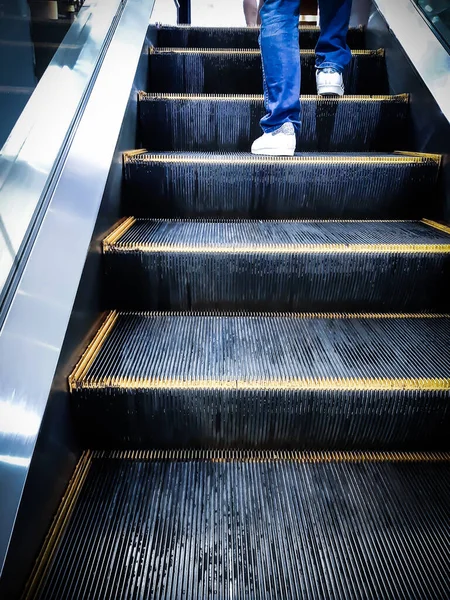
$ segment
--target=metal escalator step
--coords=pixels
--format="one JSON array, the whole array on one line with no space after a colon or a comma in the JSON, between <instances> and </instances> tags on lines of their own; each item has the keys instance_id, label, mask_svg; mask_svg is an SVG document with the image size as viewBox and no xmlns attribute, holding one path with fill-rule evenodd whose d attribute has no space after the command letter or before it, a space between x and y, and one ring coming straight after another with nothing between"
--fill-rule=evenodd
<instances>
[{"instance_id":1,"label":"metal escalator step","mask_svg":"<svg viewBox=\"0 0 450 600\"><path fill-rule=\"evenodd\" d=\"M260 50L234 50L203 49L151 48L149 55L149 73L147 91L152 92L179 93L241 94L260 94L262 89L262 78ZM354 50L352 54L352 61L343 76L347 94L388 94L388 85L384 50ZM315 69L315 55L313 50L301 50L302 75L301 94L316 94Z\"/></svg>"},{"instance_id":2,"label":"metal escalator step","mask_svg":"<svg viewBox=\"0 0 450 600\"><path fill-rule=\"evenodd\" d=\"M139 123L142 146L149 150L172 151L249 151L252 141L261 135L259 121L265 113L262 96L249 96L174 94L147 94L142 91L139 95ZM302 96L302 126L297 139L297 150L305 152L366 152L370 151L387 152L408 147L409 96L405 94L396 96L345 96L341 98L331 98L316 96Z\"/></svg>"},{"instance_id":3,"label":"metal escalator step","mask_svg":"<svg viewBox=\"0 0 450 600\"><path fill-rule=\"evenodd\" d=\"M446 315L394 314L303 314L261 313L250 315L231 313L166 313L120 314L113 312L108 317L69 379L74 410L83 427L87 447L200 448L226 447L287 449L448 449L448 432L450 424L450 358L447 350L450 338L450 318Z\"/></svg>"},{"instance_id":4,"label":"metal escalator step","mask_svg":"<svg viewBox=\"0 0 450 600\"><path fill-rule=\"evenodd\" d=\"M395 311L446 310L450 308L448 298L442 292L442 282L450 278L450 227L443 231L433 226L433 222L401 221L311 221L137 220L130 218L104 239L103 245L106 282L113 308L128 310L206 310L331 311L386 310Z\"/></svg>"},{"instance_id":5,"label":"metal escalator step","mask_svg":"<svg viewBox=\"0 0 450 600\"><path fill-rule=\"evenodd\" d=\"M126 207L128 213L138 217L212 217L216 216L266 218L417 218L423 217L423 205L427 205L428 214L433 214L437 200L436 186L440 162L440 156L404 154L377 155L347 154L299 154L292 158L255 156L250 154L206 153L156 153L135 152L124 155Z\"/></svg>"},{"instance_id":6,"label":"metal escalator step","mask_svg":"<svg viewBox=\"0 0 450 600\"><path fill-rule=\"evenodd\" d=\"M229 48L258 49L259 27L252 28L246 27L204 27L182 26L160 26L157 32L157 46L161 47L194 48ZM303 25L299 28L301 48L312 49L316 46L320 31L320 27ZM365 33L363 27L349 28L347 42L352 49L365 49Z\"/></svg>"},{"instance_id":7,"label":"metal escalator step","mask_svg":"<svg viewBox=\"0 0 450 600\"><path fill-rule=\"evenodd\" d=\"M36 581L28 589L27 599L87 600L92 598L191 599L289 600L335 598L405 598L446 600L450 595L448 574L450 501L450 454L329 453L207 452L100 452L88 457L89 469L84 483L71 485L80 489L79 497L58 544L50 534L43 560L35 567Z\"/></svg>"}]
</instances>

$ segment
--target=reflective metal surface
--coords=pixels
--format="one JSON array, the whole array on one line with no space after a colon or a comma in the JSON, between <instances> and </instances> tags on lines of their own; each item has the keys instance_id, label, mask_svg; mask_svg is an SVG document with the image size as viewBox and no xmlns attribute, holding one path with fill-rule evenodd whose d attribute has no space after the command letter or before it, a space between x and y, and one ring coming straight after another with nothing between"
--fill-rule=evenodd
<instances>
[{"instance_id":1,"label":"reflective metal surface","mask_svg":"<svg viewBox=\"0 0 450 600\"><path fill-rule=\"evenodd\" d=\"M418 6L429 22L434 31L440 36L443 42L447 45L447 49L450 49L450 2L447 0L413 0Z\"/></svg>"},{"instance_id":2,"label":"reflective metal surface","mask_svg":"<svg viewBox=\"0 0 450 600\"><path fill-rule=\"evenodd\" d=\"M432 94L445 117L450 121L450 56L446 49L428 26L414 4L411 0L375 0L375 4L389 25L390 29L396 37L420 76Z\"/></svg>"},{"instance_id":3,"label":"reflective metal surface","mask_svg":"<svg viewBox=\"0 0 450 600\"><path fill-rule=\"evenodd\" d=\"M4 323L0 336L0 487L2 499L0 511L0 566L3 564L15 518L60 353L97 216L145 37L154 0L128 0L107 52L67 155L64 167L58 180Z\"/></svg>"},{"instance_id":4,"label":"reflective metal surface","mask_svg":"<svg viewBox=\"0 0 450 600\"><path fill-rule=\"evenodd\" d=\"M437 153L443 155L439 186L437 194L426 207L426 214L422 215L437 220L450 222L450 123L447 116L442 111L430 89L425 84L406 52L401 40L408 40L408 32L399 27L397 29L400 33L398 38L393 34L390 24L378 9L372 5L366 31L366 44L369 49L385 48L386 62L390 89L390 93L397 94L409 90L410 99L411 142L409 148L415 151L429 153ZM419 14L418 32L424 32L424 37L431 33L429 26ZM439 42L436 38L432 41L435 47ZM422 40L422 34L418 33L417 40Z\"/></svg>"},{"instance_id":5,"label":"reflective metal surface","mask_svg":"<svg viewBox=\"0 0 450 600\"><path fill-rule=\"evenodd\" d=\"M52 177L58 169L58 161L64 160L64 148L73 133L72 129L79 119L89 92L91 80L97 69L103 53L109 42L108 33L122 5L121 0L94 0L81 10L77 19L66 36L64 45L59 48L44 75L37 86L0 153L0 302L4 300L2 294L6 281L10 282L14 269L18 265L26 237L30 232L43 199L53 184Z\"/></svg>"}]
</instances>

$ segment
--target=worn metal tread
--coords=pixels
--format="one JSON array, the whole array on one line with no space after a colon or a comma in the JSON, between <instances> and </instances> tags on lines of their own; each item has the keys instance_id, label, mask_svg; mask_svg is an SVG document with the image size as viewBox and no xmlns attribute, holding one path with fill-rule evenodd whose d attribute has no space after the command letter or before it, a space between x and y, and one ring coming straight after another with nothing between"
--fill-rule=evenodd
<instances>
[{"instance_id":1,"label":"worn metal tread","mask_svg":"<svg viewBox=\"0 0 450 600\"><path fill-rule=\"evenodd\" d=\"M259 50L251 49L172 48L159 48L151 47L149 51L149 66L147 90L151 92L212 93L249 94L260 93L262 84L261 56ZM353 50L351 62L344 72L344 82L347 94L383 94L389 92L384 50ZM315 67L315 55L313 50L300 50L302 70L301 93L308 94L316 92Z\"/></svg>"},{"instance_id":2,"label":"worn metal tread","mask_svg":"<svg viewBox=\"0 0 450 600\"><path fill-rule=\"evenodd\" d=\"M153 152L137 151L124 154L125 198L125 209L128 214L140 217L216 217L289 218L422 218L425 202L428 216L435 214L438 195L436 188L440 162L440 156L413 154L315 153L299 153L293 157L255 156L249 153L203 152Z\"/></svg>"},{"instance_id":3,"label":"worn metal tread","mask_svg":"<svg viewBox=\"0 0 450 600\"><path fill-rule=\"evenodd\" d=\"M72 599L99 598L122 599L237 598L248 600L348 598L354 600L373 598L429 598L446 600L450 594L448 575L450 482L449 455L406 454L290 453L191 452L94 453L88 456L89 470L84 481L79 483L78 499L70 514L58 545L51 535L33 585L29 585L25 599Z\"/></svg>"},{"instance_id":4,"label":"worn metal tread","mask_svg":"<svg viewBox=\"0 0 450 600\"><path fill-rule=\"evenodd\" d=\"M265 112L262 95L212 95L147 93L139 92L139 127L142 146L150 150L209 151L213 150L228 151L248 151L253 140L261 134L259 122ZM302 151L347 152L390 151L409 148L409 96L404 94L395 96L345 96L338 98L314 96L302 96L301 128L297 136L297 150Z\"/></svg>"},{"instance_id":5,"label":"worn metal tread","mask_svg":"<svg viewBox=\"0 0 450 600\"><path fill-rule=\"evenodd\" d=\"M447 448L450 420L450 359L446 350L450 339L450 319L447 315L417 314L319 314L155 313L118 313L112 312L69 379L76 413L83 423L88 445L132 447L205 447L371 449Z\"/></svg>"},{"instance_id":6,"label":"worn metal tread","mask_svg":"<svg viewBox=\"0 0 450 600\"><path fill-rule=\"evenodd\" d=\"M212 48L229 47L258 48L259 27L218 27L174 26L162 25L157 28L157 46L162 47L200 47L204 46ZM321 28L311 25L301 25L298 30L301 48L313 48L317 43ZM350 48L365 48L365 33L363 27L351 27L347 35L347 42Z\"/></svg>"}]
</instances>

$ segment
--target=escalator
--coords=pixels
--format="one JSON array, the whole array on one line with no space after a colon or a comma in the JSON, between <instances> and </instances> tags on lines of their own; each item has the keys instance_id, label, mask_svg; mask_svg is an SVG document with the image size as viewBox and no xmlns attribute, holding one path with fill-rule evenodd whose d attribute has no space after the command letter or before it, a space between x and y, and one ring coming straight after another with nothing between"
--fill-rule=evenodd
<instances>
[{"instance_id":1,"label":"escalator","mask_svg":"<svg viewBox=\"0 0 450 600\"><path fill-rule=\"evenodd\" d=\"M314 97L314 48L319 29L301 26L303 126L294 158L253 156L247 153L263 113L260 60L256 30L159 27L149 52L147 89L139 91L138 136L144 148L123 153L122 217L102 240L104 303L109 310L69 377L72 410L85 449L64 495L22 597L39 599L166 598L232 599L363 598L447 599L450 595L448 575L450 498L449 407L450 374L448 301L441 289L450 272L450 229L440 218L441 155L414 151L408 88L391 95L384 50L367 48L365 29L352 27L348 35L354 58L345 76L348 95L340 99Z\"/></svg>"}]
</instances>

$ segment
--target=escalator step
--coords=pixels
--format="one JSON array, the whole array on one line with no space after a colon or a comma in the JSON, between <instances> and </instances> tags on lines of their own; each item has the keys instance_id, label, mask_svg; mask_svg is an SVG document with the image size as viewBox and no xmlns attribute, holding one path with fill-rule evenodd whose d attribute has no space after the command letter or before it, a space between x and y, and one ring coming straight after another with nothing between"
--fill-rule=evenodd
<instances>
[{"instance_id":1,"label":"escalator step","mask_svg":"<svg viewBox=\"0 0 450 600\"><path fill-rule=\"evenodd\" d=\"M139 121L142 146L149 150L172 151L249 151L252 141L261 135L259 121L265 113L262 96L210 96L163 94L147 94L142 92L139 96ZM387 152L408 147L409 98L407 94L396 96L345 96L341 98L329 98L317 96L302 96L302 126L297 142L297 150L305 152L366 152L370 151Z\"/></svg>"},{"instance_id":2,"label":"escalator step","mask_svg":"<svg viewBox=\"0 0 450 600\"><path fill-rule=\"evenodd\" d=\"M104 261L107 288L114 308L125 310L198 310L329 311L388 310L395 311L446 310L450 309L447 295L442 293L442 281L450 279L450 228L445 231L435 228L433 222L401 221L300 221L136 220L130 217L104 240Z\"/></svg>"},{"instance_id":3,"label":"escalator step","mask_svg":"<svg viewBox=\"0 0 450 600\"><path fill-rule=\"evenodd\" d=\"M218 27L212 28L208 27L176 26L161 26L157 32L157 46L162 47L187 48L229 48L258 49L258 42L259 28L240 27ZM303 49L313 49L317 44L320 30L318 26L300 26L300 44ZM365 33L362 27L357 28L350 28L347 37L347 44L354 49L365 49Z\"/></svg>"},{"instance_id":4,"label":"escalator step","mask_svg":"<svg viewBox=\"0 0 450 600\"><path fill-rule=\"evenodd\" d=\"M231 313L117 313L111 312L69 379L75 413L82 424L88 447L246 448L345 449L448 449L448 432L450 424L450 360L448 349L450 334L450 318L444 315L392 314L312 314L259 313L250 315Z\"/></svg>"},{"instance_id":5,"label":"escalator step","mask_svg":"<svg viewBox=\"0 0 450 600\"><path fill-rule=\"evenodd\" d=\"M260 50L236 50L186 49L167 48L161 49L151 48L149 55L149 75L147 92L183 93L236 94L260 94L262 89L262 78ZM352 61L343 76L347 94L388 94L388 86L384 50L371 51L352 51ZM313 50L301 50L302 72L301 94L316 94L315 71L315 55Z\"/></svg>"},{"instance_id":6,"label":"escalator step","mask_svg":"<svg viewBox=\"0 0 450 600\"><path fill-rule=\"evenodd\" d=\"M135 152L124 155L127 213L140 217L189 217L198 216L209 217L224 216L262 218L417 218L423 217L423 205L427 205L427 214L432 216L437 196L436 185L441 157L429 155L338 155L334 154L298 155L292 158L254 156L249 154L157 153L148 154Z\"/></svg>"},{"instance_id":7,"label":"escalator step","mask_svg":"<svg viewBox=\"0 0 450 600\"><path fill-rule=\"evenodd\" d=\"M46 600L150 598L178 600L182 598L216 599L235 598L250 600L348 598L429 598L446 600L450 595L448 574L450 501L450 454L358 453L312 453L174 452L99 452L89 456L84 480L71 483L79 495L71 516L68 509L59 511L67 521L59 545L50 534L43 561L36 566L37 580L26 598Z\"/></svg>"}]
</instances>

